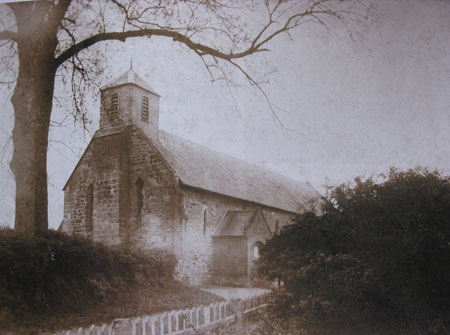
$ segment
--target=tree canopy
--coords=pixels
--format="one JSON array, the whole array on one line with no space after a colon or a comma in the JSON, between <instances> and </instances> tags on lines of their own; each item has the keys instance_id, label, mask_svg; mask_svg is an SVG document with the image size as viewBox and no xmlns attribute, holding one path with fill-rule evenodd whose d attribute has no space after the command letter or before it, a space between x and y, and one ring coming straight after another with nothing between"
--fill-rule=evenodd
<instances>
[{"instance_id":1,"label":"tree canopy","mask_svg":"<svg viewBox=\"0 0 450 335\"><path fill-rule=\"evenodd\" d=\"M442 176L437 172L419 168L403 172L392 168L388 175L364 180L357 178L352 182L330 189L328 195L323 199L321 215L309 212L299 216L293 224L286 227L262 248L259 266L259 271L271 280L278 279L285 283L276 295L273 311L278 317L287 317L307 328L311 334L331 330L335 333L387 334L436 333L449 333L450 275L450 178Z\"/></svg>"}]
</instances>

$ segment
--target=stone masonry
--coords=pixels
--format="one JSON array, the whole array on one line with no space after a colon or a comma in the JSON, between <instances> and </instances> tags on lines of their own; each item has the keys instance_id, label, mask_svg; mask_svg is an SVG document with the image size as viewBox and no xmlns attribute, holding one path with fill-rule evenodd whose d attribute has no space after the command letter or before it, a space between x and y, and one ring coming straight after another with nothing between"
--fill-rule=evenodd
<instances>
[{"instance_id":1,"label":"stone masonry","mask_svg":"<svg viewBox=\"0 0 450 335\"><path fill-rule=\"evenodd\" d=\"M178 259L178 278L187 283L197 285L214 282L225 282L229 279L244 284L251 284L254 275L253 266L258 247L283 226L290 223L295 214L306 208L307 202L319 194L309 184L299 183L189 142L159 130L159 95L131 69L115 81L101 89L100 128L95 134L64 187L64 219L60 229L69 233L83 235L108 244L124 244L142 249L161 248L174 252Z\"/></svg>"}]
</instances>

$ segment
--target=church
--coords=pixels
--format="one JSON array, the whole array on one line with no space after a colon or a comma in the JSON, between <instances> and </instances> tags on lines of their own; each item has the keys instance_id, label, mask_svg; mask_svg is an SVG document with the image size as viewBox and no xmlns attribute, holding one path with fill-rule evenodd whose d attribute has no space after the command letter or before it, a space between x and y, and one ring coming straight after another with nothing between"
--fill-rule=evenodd
<instances>
[{"instance_id":1,"label":"church","mask_svg":"<svg viewBox=\"0 0 450 335\"><path fill-rule=\"evenodd\" d=\"M321 195L308 183L298 182L246 162L183 139L159 129L159 96L131 67L126 73L100 89L101 101L99 127L64 186L64 218L59 230L72 234L78 234L109 244L122 244L142 249L161 248L172 252L178 258L177 275L180 280L190 285L221 284L250 285L254 278L254 261L258 258L260 246L283 226L289 224L294 216L307 208L309 203Z\"/></svg>"}]
</instances>

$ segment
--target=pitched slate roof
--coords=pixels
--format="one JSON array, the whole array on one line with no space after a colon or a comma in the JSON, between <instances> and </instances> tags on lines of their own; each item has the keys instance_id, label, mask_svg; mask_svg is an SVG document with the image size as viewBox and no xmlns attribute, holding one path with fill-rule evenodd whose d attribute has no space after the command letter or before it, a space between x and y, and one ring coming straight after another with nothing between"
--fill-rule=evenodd
<instances>
[{"instance_id":1,"label":"pitched slate roof","mask_svg":"<svg viewBox=\"0 0 450 335\"><path fill-rule=\"evenodd\" d=\"M241 199L294 213L298 213L304 210L311 199L320 198L320 193L310 184L293 180L244 161L194 143L164 131L159 130L159 141L152 140L146 136L144 132L137 127L142 135L161 153L175 174L183 184L197 188ZM98 130L91 141L99 137L122 133L126 127L121 127ZM70 175L63 189L67 186L81 159Z\"/></svg>"},{"instance_id":2,"label":"pitched slate roof","mask_svg":"<svg viewBox=\"0 0 450 335\"><path fill-rule=\"evenodd\" d=\"M256 215L256 211L229 211L225 216L222 221L217 228L213 236L243 236L245 232L245 229L249 227L253 221Z\"/></svg>"},{"instance_id":3,"label":"pitched slate roof","mask_svg":"<svg viewBox=\"0 0 450 335\"><path fill-rule=\"evenodd\" d=\"M103 90L108 88L122 85L127 84L134 84L143 88L159 96L159 94L143 79L133 70L132 66L130 66L130 69L126 72L113 81L107 84L100 88L100 90Z\"/></svg>"},{"instance_id":4,"label":"pitched slate roof","mask_svg":"<svg viewBox=\"0 0 450 335\"><path fill-rule=\"evenodd\" d=\"M265 170L257 166L186 140L167 132L159 131L159 142L152 141L164 157L182 183L194 187L268 206L296 213L300 212L306 207L309 200L320 196L319 192L308 183L304 183L290 179L273 172Z\"/></svg>"}]
</instances>

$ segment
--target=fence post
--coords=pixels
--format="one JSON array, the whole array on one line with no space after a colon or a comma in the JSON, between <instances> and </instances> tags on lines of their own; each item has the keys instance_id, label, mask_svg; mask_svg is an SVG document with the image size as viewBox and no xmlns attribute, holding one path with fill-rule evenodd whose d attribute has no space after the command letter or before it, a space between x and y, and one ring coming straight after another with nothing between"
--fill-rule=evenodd
<instances>
[{"instance_id":1,"label":"fence post","mask_svg":"<svg viewBox=\"0 0 450 335\"><path fill-rule=\"evenodd\" d=\"M192 323L192 315L190 310L186 308L186 314L184 315L185 317L183 319L183 329L185 329L189 326L188 325Z\"/></svg>"},{"instance_id":2,"label":"fence post","mask_svg":"<svg viewBox=\"0 0 450 335\"><path fill-rule=\"evenodd\" d=\"M105 329L106 331L106 325L104 324L101 326L97 327L96 331L96 335L104 335L106 334Z\"/></svg>"},{"instance_id":3,"label":"fence post","mask_svg":"<svg viewBox=\"0 0 450 335\"><path fill-rule=\"evenodd\" d=\"M175 314L175 330L176 332L180 330L179 326L180 328L179 320L178 320L180 316L180 311L176 311Z\"/></svg>"},{"instance_id":4,"label":"fence post","mask_svg":"<svg viewBox=\"0 0 450 335\"><path fill-rule=\"evenodd\" d=\"M156 334L155 319L152 319L151 322L151 335L155 335Z\"/></svg>"},{"instance_id":5,"label":"fence post","mask_svg":"<svg viewBox=\"0 0 450 335\"><path fill-rule=\"evenodd\" d=\"M119 319L115 319L112 324L112 331L111 329L112 335L118 334L116 335L121 335L130 334L135 335L135 332L133 332L133 323L131 319L121 318Z\"/></svg>"},{"instance_id":6,"label":"fence post","mask_svg":"<svg viewBox=\"0 0 450 335\"><path fill-rule=\"evenodd\" d=\"M191 308L189 311L189 327L193 327L195 326L194 321L194 309Z\"/></svg>"},{"instance_id":7,"label":"fence post","mask_svg":"<svg viewBox=\"0 0 450 335\"><path fill-rule=\"evenodd\" d=\"M209 324L210 322L210 306L206 306L203 308L204 322L205 324Z\"/></svg>"},{"instance_id":8,"label":"fence post","mask_svg":"<svg viewBox=\"0 0 450 335\"><path fill-rule=\"evenodd\" d=\"M112 335L113 331L113 325L111 324L110 323L107 327L107 335Z\"/></svg>"},{"instance_id":9,"label":"fence post","mask_svg":"<svg viewBox=\"0 0 450 335\"><path fill-rule=\"evenodd\" d=\"M243 317L243 310L244 302L239 300L240 299L232 299L229 305L230 312L235 315L235 320L238 326L239 327L243 327L243 322L244 324Z\"/></svg>"},{"instance_id":10,"label":"fence post","mask_svg":"<svg viewBox=\"0 0 450 335\"><path fill-rule=\"evenodd\" d=\"M162 315L159 317L160 323L160 334L163 335L164 333L164 315Z\"/></svg>"},{"instance_id":11,"label":"fence post","mask_svg":"<svg viewBox=\"0 0 450 335\"><path fill-rule=\"evenodd\" d=\"M182 332L190 328L196 329L202 326L216 324L228 318L232 319L233 315L235 321L240 328L245 328L250 311L266 304L269 300L269 293L262 293L242 300L236 299L212 303L206 306L203 305L183 310L175 310L156 315L133 318L116 319L110 324L104 324L100 327L93 324L86 328L75 328L71 330L63 331L53 334L56 335L155 335L165 335Z\"/></svg>"},{"instance_id":12,"label":"fence post","mask_svg":"<svg viewBox=\"0 0 450 335\"><path fill-rule=\"evenodd\" d=\"M169 312L168 315L168 334L171 334L172 332L172 317L173 313L171 312Z\"/></svg>"},{"instance_id":13,"label":"fence post","mask_svg":"<svg viewBox=\"0 0 450 335\"><path fill-rule=\"evenodd\" d=\"M149 320L149 318L147 317L143 317L141 322L142 334L143 335L147 335L147 324Z\"/></svg>"},{"instance_id":14,"label":"fence post","mask_svg":"<svg viewBox=\"0 0 450 335\"><path fill-rule=\"evenodd\" d=\"M131 335L137 335L137 329L136 325L139 319L140 321L140 318L139 318L135 319L132 319L130 323L131 323Z\"/></svg>"}]
</instances>

